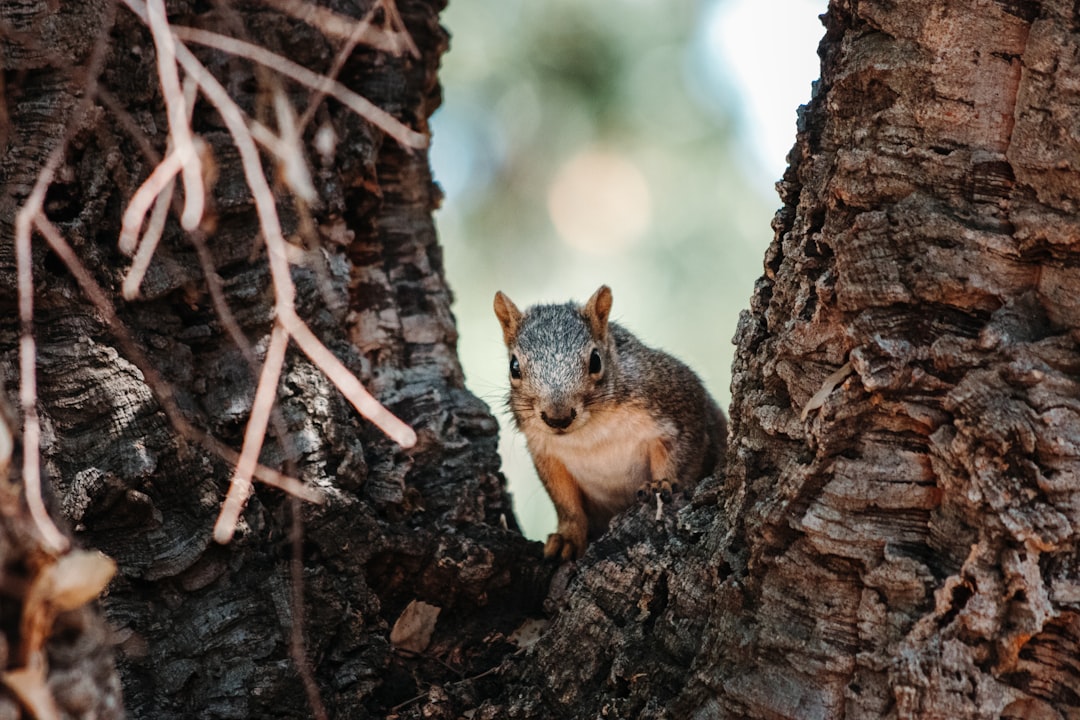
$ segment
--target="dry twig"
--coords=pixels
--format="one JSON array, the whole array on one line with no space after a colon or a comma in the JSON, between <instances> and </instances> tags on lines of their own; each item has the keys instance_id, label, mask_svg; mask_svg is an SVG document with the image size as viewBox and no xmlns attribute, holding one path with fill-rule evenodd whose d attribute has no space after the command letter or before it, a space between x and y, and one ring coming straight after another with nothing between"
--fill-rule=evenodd
<instances>
[{"instance_id":1,"label":"dry twig","mask_svg":"<svg viewBox=\"0 0 1080 720\"><path fill-rule=\"evenodd\" d=\"M335 98L399 142L404 147L418 149L428 147L427 135L412 130L388 113L346 86L326 76L314 72L260 46L216 33L187 26L172 26L175 37L210 47L257 62L285 76ZM182 46L177 45L178 57ZM187 71L187 64L181 59Z\"/></svg>"},{"instance_id":2,"label":"dry twig","mask_svg":"<svg viewBox=\"0 0 1080 720\"><path fill-rule=\"evenodd\" d=\"M20 400L23 417L23 479L29 512L46 546L51 552L60 553L69 547L68 539L59 531L46 511L41 493L40 450L40 424L37 411L36 362L36 345L33 333L33 284L31 250L32 221L39 215L46 191L64 155L64 145L59 145L52 153L39 175L32 191L16 216L15 233L18 296L21 331L20 344Z\"/></svg>"},{"instance_id":3,"label":"dry twig","mask_svg":"<svg viewBox=\"0 0 1080 720\"><path fill-rule=\"evenodd\" d=\"M181 220L182 227L188 231L197 227L202 216L205 200L201 164L191 132L184 96L181 90L174 54L174 41L167 18L164 0L148 0L146 7L146 20L152 34L157 52L157 62L160 83L166 106L171 138L180 162L185 194L185 205Z\"/></svg>"},{"instance_id":4,"label":"dry twig","mask_svg":"<svg viewBox=\"0 0 1080 720\"><path fill-rule=\"evenodd\" d=\"M303 0L262 0L268 5L319 29L324 36L363 44L396 55L402 55L407 50L415 59L422 56L405 27L396 8L392 3L388 6L382 0L376 1L363 19L356 20ZM380 7L387 15L392 26L389 30L373 26L371 19Z\"/></svg>"},{"instance_id":5,"label":"dry twig","mask_svg":"<svg viewBox=\"0 0 1080 720\"><path fill-rule=\"evenodd\" d=\"M255 45L216 34L190 28L174 28L175 37L170 49L176 60L198 85L202 93L218 111L237 148L262 231L274 287L277 324L300 348L327 376L362 414L400 445L410 447L416 443L415 432L378 402L355 377L317 338L295 312L295 290L289 269L287 244L283 235L272 191L267 182L255 142L244 114L221 84L177 38L186 38L247 57L314 87L323 87L328 79ZM338 83L331 81L327 86L336 97L408 146L410 141L422 147L427 137L406 128L386 113ZM215 529L215 538L224 543L232 536L239 513L237 497L246 499L249 489L244 484L249 481L238 469L229 492L232 501L222 512ZM266 414L253 408L240 458L257 455L265 434ZM276 395L277 373L266 373L264 365L256 391L256 398ZM123 0L142 19L147 20L146 6L137 0ZM273 388L267 389L272 374Z\"/></svg>"}]
</instances>

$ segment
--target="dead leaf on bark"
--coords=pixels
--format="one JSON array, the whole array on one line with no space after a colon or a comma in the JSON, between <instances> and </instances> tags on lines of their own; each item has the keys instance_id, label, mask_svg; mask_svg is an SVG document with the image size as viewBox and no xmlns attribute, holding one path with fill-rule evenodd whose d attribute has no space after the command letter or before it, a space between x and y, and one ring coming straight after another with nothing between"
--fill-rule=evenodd
<instances>
[{"instance_id":1,"label":"dead leaf on bark","mask_svg":"<svg viewBox=\"0 0 1080 720\"><path fill-rule=\"evenodd\" d=\"M76 550L67 554L41 569L34 578L25 598L21 623L22 643L19 656L25 663L43 647L57 614L76 609L98 596L109 582L116 570L115 562L100 552Z\"/></svg>"},{"instance_id":2,"label":"dead leaf on bark","mask_svg":"<svg viewBox=\"0 0 1080 720\"><path fill-rule=\"evenodd\" d=\"M853 370L850 362L847 362L825 379L820 389L812 396L803 409L801 415L801 420L805 421L810 412L823 406L826 400L833 390L851 374Z\"/></svg>"},{"instance_id":3,"label":"dead leaf on bark","mask_svg":"<svg viewBox=\"0 0 1080 720\"><path fill-rule=\"evenodd\" d=\"M99 552L78 550L68 553L40 569L30 585L24 600L21 623L21 639L18 657L23 666L0 674L0 681L9 688L31 715L38 720L53 720L61 717L47 682L48 669L43 648L58 614L76 609L97 597L109 582L116 570L115 562Z\"/></svg>"},{"instance_id":4,"label":"dead leaf on bark","mask_svg":"<svg viewBox=\"0 0 1080 720\"><path fill-rule=\"evenodd\" d=\"M429 645L441 608L422 601L413 600L405 609L394 624L390 634L390 642L397 649L415 653L423 653Z\"/></svg>"},{"instance_id":5,"label":"dead leaf on bark","mask_svg":"<svg viewBox=\"0 0 1080 720\"><path fill-rule=\"evenodd\" d=\"M512 632L508 638L509 642L521 649L528 649L534 645L546 629L550 623L547 619L528 618L517 629Z\"/></svg>"}]
</instances>

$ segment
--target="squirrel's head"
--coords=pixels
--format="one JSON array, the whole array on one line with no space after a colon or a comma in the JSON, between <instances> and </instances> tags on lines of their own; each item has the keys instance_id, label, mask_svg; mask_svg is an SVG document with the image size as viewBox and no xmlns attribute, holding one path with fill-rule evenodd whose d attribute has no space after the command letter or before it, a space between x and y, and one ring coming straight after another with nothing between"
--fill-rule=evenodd
<instances>
[{"instance_id":1,"label":"squirrel's head","mask_svg":"<svg viewBox=\"0 0 1080 720\"><path fill-rule=\"evenodd\" d=\"M607 286L601 286L583 307L572 303L533 306L522 312L503 292L496 292L493 309L501 324L505 343L509 352L510 407L521 430L533 429L554 434L569 433L587 422L591 410L609 395L614 344L609 333L608 318L612 303L612 292Z\"/></svg>"}]
</instances>

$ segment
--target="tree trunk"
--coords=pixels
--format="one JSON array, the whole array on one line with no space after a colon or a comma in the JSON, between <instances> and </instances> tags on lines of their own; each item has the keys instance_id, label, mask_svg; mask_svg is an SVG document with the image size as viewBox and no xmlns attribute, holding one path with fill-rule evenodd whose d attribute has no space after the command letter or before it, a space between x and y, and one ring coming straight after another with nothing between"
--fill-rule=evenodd
<instances>
[{"instance_id":1,"label":"tree trunk","mask_svg":"<svg viewBox=\"0 0 1080 720\"><path fill-rule=\"evenodd\" d=\"M726 481L706 485L675 523L646 530L650 512L626 518L584 559L555 623L529 657L514 664L506 690L479 713L480 717L851 718L1080 718L1080 569L1076 550L1080 517L1080 312L1080 228L1075 217L1080 195L1080 33L1071 3L833 2L826 20L822 79L802 117L762 278L739 328Z\"/></svg>"},{"instance_id":2,"label":"tree trunk","mask_svg":"<svg viewBox=\"0 0 1080 720\"><path fill-rule=\"evenodd\" d=\"M298 505L279 491L256 485L232 543L218 546L210 535L234 467L204 448L201 431L239 450L255 388L255 377L211 297L208 281L219 282L237 325L261 359L274 318L274 294L259 225L235 147L214 108L204 100L195 105L192 127L211 148L217 172L212 222L189 239L172 217L136 301L121 302L117 288L131 261L117 251L121 212L165 151L169 124L157 78L155 46L145 25L122 4L24 2L25 16L9 6L4 58L7 74L0 288L15 288L11 222L54 146L68 142L66 159L47 195L45 210L110 297L132 340L129 347L81 290L57 255L35 241L37 372L46 464L55 483L56 506L79 540L114 557L121 569L103 604L114 631L127 713L134 718L289 718L317 716L320 702L332 718L383 717L439 680L489 670L508 646L504 639L541 600L552 570L517 532L496 456L496 424L485 406L465 389L455 350L455 328L431 215L440 200L424 152L408 151L334 100L323 101L304 135L319 201L307 208L278 183L278 208L292 247L298 311L315 333L362 382L420 434L416 448L405 453L359 416L324 375L293 347L282 373L277 404L285 435L272 429L260 462L292 473L327 497L324 505ZM340 70L341 81L422 134L440 96L435 72L448 40L437 19L442 2L401 1L397 8L421 54L399 56L360 45ZM309 68L328 73L341 43L263 3L177 2L168 3L170 22L235 34ZM313 93L236 57L191 46L250 116L273 126L273 94L280 86L300 115ZM387 639L392 624L414 598L442 609L426 656L397 651ZM9 396L18 397L16 296L3 290L3 356ZM171 424L154 373L162 377L195 437ZM96 91L81 69L94 43L108 43ZM338 138L333 148L314 151L317 128ZM393 4L388 2L371 19L391 29ZM307 639L297 652L296 624ZM303 532L296 546L289 541L295 526ZM206 254L194 244L205 231ZM355 4L334 3L340 14Z\"/></svg>"}]
</instances>

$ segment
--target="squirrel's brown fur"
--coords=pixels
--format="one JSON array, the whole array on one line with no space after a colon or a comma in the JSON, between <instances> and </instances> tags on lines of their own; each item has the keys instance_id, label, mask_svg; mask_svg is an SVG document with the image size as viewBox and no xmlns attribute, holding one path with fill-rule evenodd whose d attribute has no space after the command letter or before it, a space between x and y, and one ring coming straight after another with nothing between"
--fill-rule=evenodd
<instances>
[{"instance_id":1,"label":"squirrel's brown fur","mask_svg":"<svg viewBox=\"0 0 1080 720\"><path fill-rule=\"evenodd\" d=\"M522 431L540 477L553 502L558 518L558 531L548 537L544 556L570 559L582 555L589 535L604 531L612 516L630 506L644 487L647 493L677 485L687 490L715 470L722 457L726 439L726 418L693 371L674 357L645 345L618 324L608 322L612 301L611 289L602 285L583 307L572 303L533 306L522 313L504 293L495 293L494 310L501 324L511 363L510 406L518 428Z\"/></svg>"}]
</instances>

